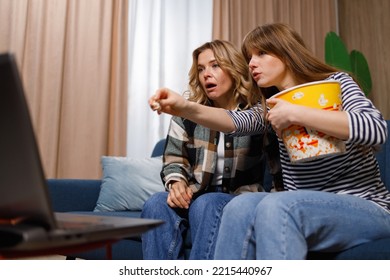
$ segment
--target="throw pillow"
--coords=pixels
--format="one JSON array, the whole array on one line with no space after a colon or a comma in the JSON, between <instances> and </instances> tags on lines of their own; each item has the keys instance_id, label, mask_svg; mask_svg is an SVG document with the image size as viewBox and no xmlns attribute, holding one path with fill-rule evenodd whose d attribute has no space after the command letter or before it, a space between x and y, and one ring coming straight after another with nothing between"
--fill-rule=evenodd
<instances>
[{"instance_id":1,"label":"throw pillow","mask_svg":"<svg viewBox=\"0 0 390 280\"><path fill-rule=\"evenodd\" d=\"M135 158L119 157L103 156L101 160L103 171L103 175L101 188L97 203L94 211L98 212L107 211L141 210L145 201L154 193L166 190L165 189L160 177L160 172L162 168L162 157L154 157L142 159Z\"/></svg>"}]
</instances>

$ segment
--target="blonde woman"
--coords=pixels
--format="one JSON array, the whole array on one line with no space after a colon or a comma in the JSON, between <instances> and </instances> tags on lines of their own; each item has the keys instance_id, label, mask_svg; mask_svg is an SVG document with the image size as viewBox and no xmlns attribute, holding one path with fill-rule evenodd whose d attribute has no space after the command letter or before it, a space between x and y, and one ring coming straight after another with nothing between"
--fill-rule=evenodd
<instances>
[{"instance_id":1,"label":"blonde woman","mask_svg":"<svg viewBox=\"0 0 390 280\"><path fill-rule=\"evenodd\" d=\"M167 191L153 195L144 205L142 213L143 218L161 219L165 221L163 225L142 235L143 259L181 259L185 257L184 236L191 234L192 246L189 259L212 259L214 255L215 243L217 237L221 214L224 207L236 194L243 192L257 192L263 190L264 159L263 150L263 133L252 136L233 137L205 127L181 117L173 117L169 129L163 160L163 167L161 175ZM189 91L188 102L225 110L240 111L258 103L261 98L255 89L244 57L230 42L216 40L204 44L193 51L193 62L189 74ZM275 184L281 185L281 176L278 158L278 149L276 145L274 162Z\"/></svg>"}]
</instances>

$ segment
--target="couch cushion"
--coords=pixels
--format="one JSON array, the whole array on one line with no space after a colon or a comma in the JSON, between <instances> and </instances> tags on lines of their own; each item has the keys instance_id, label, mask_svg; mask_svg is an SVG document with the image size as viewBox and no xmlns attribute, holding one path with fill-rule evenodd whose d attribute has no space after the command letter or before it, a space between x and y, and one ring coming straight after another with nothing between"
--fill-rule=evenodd
<instances>
[{"instance_id":1,"label":"couch cushion","mask_svg":"<svg viewBox=\"0 0 390 280\"><path fill-rule=\"evenodd\" d=\"M95 208L98 197L100 192L101 180L91 179L48 179L47 181L53 210L56 212L83 211L91 211Z\"/></svg>"},{"instance_id":2,"label":"couch cushion","mask_svg":"<svg viewBox=\"0 0 390 280\"><path fill-rule=\"evenodd\" d=\"M144 159L121 157L115 157L103 156L102 161L103 175L101 188L97 202L94 211L98 212L111 211L141 210L146 200L155 192L164 191L164 187L160 177L160 172L162 168L162 157L144 158Z\"/></svg>"},{"instance_id":3,"label":"couch cushion","mask_svg":"<svg viewBox=\"0 0 390 280\"><path fill-rule=\"evenodd\" d=\"M96 212L86 211L73 211L70 213L87 215L104 216L125 217L130 218L141 218L141 211L137 210L136 211L132 210L134 211L112 211L100 212L94 211Z\"/></svg>"}]
</instances>

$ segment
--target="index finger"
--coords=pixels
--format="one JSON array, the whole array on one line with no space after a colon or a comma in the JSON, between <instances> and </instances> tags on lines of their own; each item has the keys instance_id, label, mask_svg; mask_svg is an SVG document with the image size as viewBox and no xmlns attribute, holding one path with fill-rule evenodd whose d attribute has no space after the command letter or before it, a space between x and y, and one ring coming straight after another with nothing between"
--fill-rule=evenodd
<instances>
[{"instance_id":1,"label":"index finger","mask_svg":"<svg viewBox=\"0 0 390 280\"><path fill-rule=\"evenodd\" d=\"M149 104L150 108L154 111L158 111L159 114L162 108L160 101L164 98L164 95L166 99L166 92L165 94L163 93L167 90L165 89L158 89L155 93L154 95L149 98Z\"/></svg>"}]
</instances>

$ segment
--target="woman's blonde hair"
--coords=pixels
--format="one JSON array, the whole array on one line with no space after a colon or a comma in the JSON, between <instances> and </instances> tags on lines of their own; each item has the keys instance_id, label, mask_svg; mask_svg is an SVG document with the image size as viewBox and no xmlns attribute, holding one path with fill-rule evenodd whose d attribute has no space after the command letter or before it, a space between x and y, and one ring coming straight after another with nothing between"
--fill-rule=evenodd
<instances>
[{"instance_id":1,"label":"woman's blonde hair","mask_svg":"<svg viewBox=\"0 0 390 280\"><path fill-rule=\"evenodd\" d=\"M207 42L194 50L192 54L193 60L191 68L189 72L189 88L190 92L189 96L189 100L197 102L206 105L210 105L211 102L208 98L206 93L199 80L198 65L198 60L199 54L208 49L212 51L217 62L220 68L232 78L234 86L233 97L236 103L241 105L241 108L248 108L256 104L261 100L264 102L257 86L255 86L250 74L248 65L244 57L236 47L228 41L220 40L213 40L212 42Z\"/></svg>"},{"instance_id":2,"label":"woman's blonde hair","mask_svg":"<svg viewBox=\"0 0 390 280\"><path fill-rule=\"evenodd\" d=\"M300 35L288 25L281 23L272 23L259 26L247 34L242 45L242 51L248 63L250 62L252 52L263 52L274 55L282 61L290 71L296 80L301 83L323 80L339 70L326 64L314 56L312 52L306 47L304 42Z\"/></svg>"}]
</instances>

